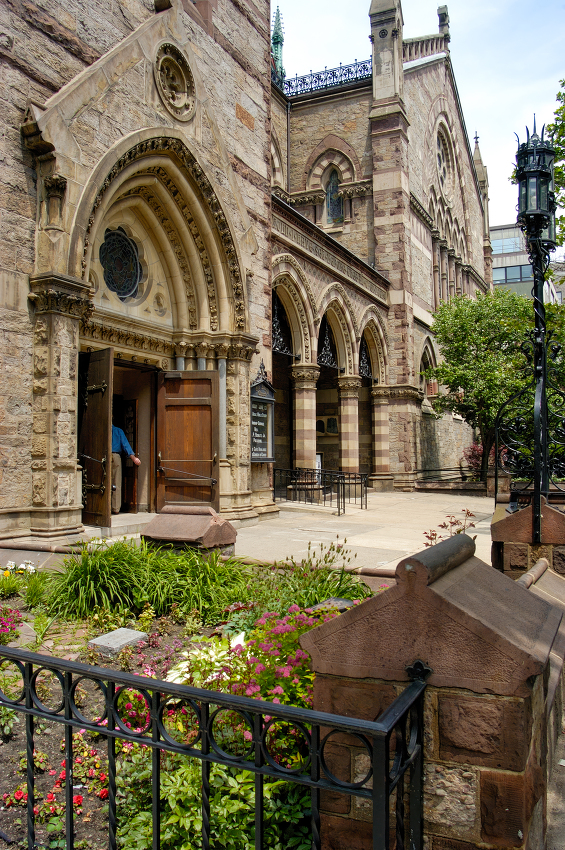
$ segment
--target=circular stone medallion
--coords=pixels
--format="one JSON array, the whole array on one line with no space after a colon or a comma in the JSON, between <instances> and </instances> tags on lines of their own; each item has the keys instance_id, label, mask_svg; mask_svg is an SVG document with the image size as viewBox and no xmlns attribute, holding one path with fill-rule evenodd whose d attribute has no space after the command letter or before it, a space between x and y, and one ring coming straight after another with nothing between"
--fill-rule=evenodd
<instances>
[{"instance_id":1,"label":"circular stone medallion","mask_svg":"<svg viewBox=\"0 0 565 850\"><path fill-rule=\"evenodd\" d=\"M170 43L163 43L159 48L154 66L154 74L157 87L161 98L166 108L178 121L189 121L194 115L196 103L194 82L192 73L184 55L176 46Z\"/></svg>"}]
</instances>

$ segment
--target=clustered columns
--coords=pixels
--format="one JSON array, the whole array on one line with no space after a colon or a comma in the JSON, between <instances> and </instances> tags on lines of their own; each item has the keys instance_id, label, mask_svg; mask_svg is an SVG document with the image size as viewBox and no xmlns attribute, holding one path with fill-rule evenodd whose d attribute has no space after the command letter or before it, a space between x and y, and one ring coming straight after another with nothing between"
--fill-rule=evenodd
<instances>
[{"instance_id":1,"label":"clustered columns","mask_svg":"<svg viewBox=\"0 0 565 850\"><path fill-rule=\"evenodd\" d=\"M440 301L444 301L448 300L448 243L444 240L440 240L439 244L440 252Z\"/></svg>"},{"instance_id":2,"label":"clustered columns","mask_svg":"<svg viewBox=\"0 0 565 850\"><path fill-rule=\"evenodd\" d=\"M456 285L455 276L455 250L451 248L447 251L448 255L449 284L448 294L449 300L453 297L455 293L455 283Z\"/></svg>"},{"instance_id":3,"label":"clustered columns","mask_svg":"<svg viewBox=\"0 0 565 850\"><path fill-rule=\"evenodd\" d=\"M441 300L441 267L440 244L440 238L439 231L432 231L433 273L434 310L438 308Z\"/></svg>"},{"instance_id":4,"label":"clustered columns","mask_svg":"<svg viewBox=\"0 0 565 850\"><path fill-rule=\"evenodd\" d=\"M294 438L295 468L315 469L316 465L316 388L320 369L316 364L309 366L296 366L291 368L292 379L294 386Z\"/></svg>"},{"instance_id":5,"label":"clustered columns","mask_svg":"<svg viewBox=\"0 0 565 850\"><path fill-rule=\"evenodd\" d=\"M358 413L359 391L361 384L361 378L357 376L344 376L338 378L338 382L340 409L340 464L342 472L359 472L359 428Z\"/></svg>"},{"instance_id":6,"label":"clustered columns","mask_svg":"<svg viewBox=\"0 0 565 850\"><path fill-rule=\"evenodd\" d=\"M34 308L33 381L32 486L31 534L48 537L82 530L82 506L77 494L77 444L76 421L79 325L88 320L92 310L89 289L85 283L69 276L51 273L38 275L30 279L30 299Z\"/></svg>"},{"instance_id":7,"label":"clustered columns","mask_svg":"<svg viewBox=\"0 0 565 850\"><path fill-rule=\"evenodd\" d=\"M369 478L372 487L377 490L392 489L392 476L390 472L389 420L388 395L387 389L383 387L374 387L371 391L372 406L373 452L373 468ZM388 481L390 484L390 488L386 486Z\"/></svg>"}]
</instances>

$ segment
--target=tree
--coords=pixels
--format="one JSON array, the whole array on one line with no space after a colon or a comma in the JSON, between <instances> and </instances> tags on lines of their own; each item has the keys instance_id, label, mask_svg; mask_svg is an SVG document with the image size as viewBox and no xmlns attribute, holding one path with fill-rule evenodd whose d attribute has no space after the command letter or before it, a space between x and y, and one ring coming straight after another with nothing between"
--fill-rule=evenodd
<instances>
[{"instance_id":1,"label":"tree","mask_svg":"<svg viewBox=\"0 0 565 850\"><path fill-rule=\"evenodd\" d=\"M565 210L565 80L560 80L560 90L556 97L559 104L555 111L554 121L547 129L549 134L552 134L555 150L555 185L556 199L558 206L561 210ZM565 214L556 218L557 245L565 245Z\"/></svg>"},{"instance_id":2,"label":"tree","mask_svg":"<svg viewBox=\"0 0 565 850\"><path fill-rule=\"evenodd\" d=\"M443 360L437 367L427 370L426 378L437 380L442 389L432 404L437 413L452 411L462 416L468 424L478 431L483 448L481 480L486 481L489 454L495 441L495 420L500 406L528 384L527 362L520 347L534 323L532 300L498 287L494 292L478 293L476 299L459 296L441 304L434 316L433 329ZM553 341L558 342L565 341L565 309L558 305L546 305L547 326L553 329ZM557 378L560 386L565 385L565 369L559 356L556 365L559 371Z\"/></svg>"}]
</instances>

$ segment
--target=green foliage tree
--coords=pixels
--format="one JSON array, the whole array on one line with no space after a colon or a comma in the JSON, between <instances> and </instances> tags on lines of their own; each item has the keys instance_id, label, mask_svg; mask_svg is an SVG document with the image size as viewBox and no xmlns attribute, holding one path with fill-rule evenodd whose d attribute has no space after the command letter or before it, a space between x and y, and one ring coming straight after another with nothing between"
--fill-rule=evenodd
<instances>
[{"instance_id":1,"label":"green foliage tree","mask_svg":"<svg viewBox=\"0 0 565 850\"><path fill-rule=\"evenodd\" d=\"M555 111L554 121L547 129L549 134L553 134L554 145L556 153L555 160L555 188L557 204L561 211L565 210L565 79L560 81L560 90L557 94L556 98L559 104ZM557 215L556 224L557 243L561 245L565 244L565 215Z\"/></svg>"},{"instance_id":2,"label":"green foliage tree","mask_svg":"<svg viewBox=\"0 0 565 850\"><path fill-rule=\"evenodd\" d=\"M528 379L524 371L525 357L520 347L534 323L532 300L497 287L493 293L478 294L475 300L461 295L441 304L435 315L432 327L443 359L437 367L427 370L426 378L438 380L440 392L432 405L437 413L451 411L461 415L466 422L478 431L483 448L481 480L486 481L489 455L495 440L495 420L500 406L527 385ZM564 343L565 339L565 323L564 308L559 305L546 305L547 326L553 330L553 341ZM561 387L565 384L565 371L561 358L558 358L556 379Z\"/></svg>"}]
</instances>

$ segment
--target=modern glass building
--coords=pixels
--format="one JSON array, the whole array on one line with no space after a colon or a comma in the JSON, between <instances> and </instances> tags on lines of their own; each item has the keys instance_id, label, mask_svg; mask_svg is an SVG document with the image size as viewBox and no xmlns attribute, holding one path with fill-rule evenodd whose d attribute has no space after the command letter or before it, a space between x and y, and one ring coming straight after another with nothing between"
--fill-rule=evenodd
<instances>
[{"instance_id":1,"label":"modern glass building","mask_svg":"<svg viewBox=\"0 0 565 850\"><path fill-rule=\"evenodd\" d=\"M493 285L504 287L524 296L531 297L533 282L532 270L527 253L523 234L517 224L490 227L490 234L492 249L493 271ZM545 290L545 301L561 303L562 291L551 283L546 283Z\"/></svg>"}]
</instances>

